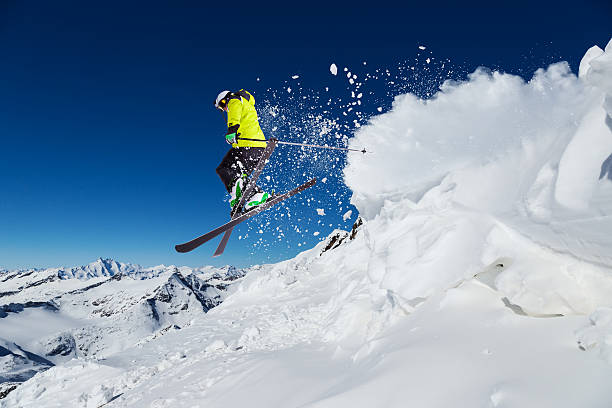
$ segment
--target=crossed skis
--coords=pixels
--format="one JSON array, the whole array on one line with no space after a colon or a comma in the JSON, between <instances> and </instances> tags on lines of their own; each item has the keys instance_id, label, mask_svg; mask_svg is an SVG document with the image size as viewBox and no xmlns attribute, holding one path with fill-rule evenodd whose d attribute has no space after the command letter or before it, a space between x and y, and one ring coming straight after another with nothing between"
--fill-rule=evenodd
<instances>
[{"instance_id":1,"label":"crossed skis","mask_svg":"<svg viewBox=\"0 0 612 408\"><path fill-rule=\"evenodd\" d=\"M218 256L223 253L229 239L232 231L235 226L280 202L312 186L316 183L316 177L303 184L281 195L275 196L265 203L260 205L245 213L240 212L244 204L246 197L248 197L256 184L257 180L278 142L276 138L270 138L268 143L256 167L251 176L239 202L234 208L231 214L231 220L211 231L186 243L180 244L175 246L176 251L183 253L188 252L196 248L223 233L225 233L213 256Z\"/></svg>"}]
</instances>

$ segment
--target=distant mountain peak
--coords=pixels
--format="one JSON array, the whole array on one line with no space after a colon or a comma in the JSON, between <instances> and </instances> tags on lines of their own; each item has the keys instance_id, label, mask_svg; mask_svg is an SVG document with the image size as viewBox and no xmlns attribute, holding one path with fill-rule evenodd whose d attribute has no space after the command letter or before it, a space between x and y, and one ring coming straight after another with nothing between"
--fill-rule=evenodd
<instances>
[{"instance_id":1,"label":"distant mountain peak","mask_svg":"<svg viewBox=\"0 0 612 408\"><path fill-rule=\"evenodd\" d=\"M62 268L58 269L58 276L62 279L78 278L79 279L87 279L95 277L111 277L121 273L125 273L127 274L137 272L143 268L138 265L135 265L118 262L110 258L100 258L89 264L80 267Z\"/></svg>"}]
</instances>

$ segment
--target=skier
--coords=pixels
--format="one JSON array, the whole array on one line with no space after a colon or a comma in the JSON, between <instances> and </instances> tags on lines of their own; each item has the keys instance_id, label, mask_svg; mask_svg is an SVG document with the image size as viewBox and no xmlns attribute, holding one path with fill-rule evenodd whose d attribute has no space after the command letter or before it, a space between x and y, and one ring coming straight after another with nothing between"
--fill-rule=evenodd
<instances>
[{"instance_id":1,"label":"skier","mask_svg":"<svg viewBox=\"0 0 612 408\"><path fill-rule=\"evenodd\" d=\"M231 147L221 162L216 171L230 195L229 201L232 212L241 199L249 174L253 171L267 144L265 138L258 121L257 113L254 106L254 97L248 92L242 89L238 92L222 91L216 98L214 104L217 109L227 113L227 123L228 129L225 137L227 142ZM243 210L247 211L265 203L272 196L255 185L251 191L250 197L246 197Z\"/></svg>"}]
</instances>

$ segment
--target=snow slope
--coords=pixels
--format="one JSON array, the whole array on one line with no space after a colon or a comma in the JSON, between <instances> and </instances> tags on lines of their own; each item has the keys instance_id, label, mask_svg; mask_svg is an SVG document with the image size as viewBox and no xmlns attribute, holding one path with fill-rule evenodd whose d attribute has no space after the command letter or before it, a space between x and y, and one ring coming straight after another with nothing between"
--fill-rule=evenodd
<instances>
[{"instance_id":1,"label":"snow slope","mask_svg":"<svg viewBox=\"0 0 612 408\"><path fill-rule=\"evenodd\" d=\"M538 71L528 83L515 76L478 70L464 83L446 83L434 98L424 101L407 94L396 98L392 110L375 118L356 133L351 146L371 146L372 155L350 155L344 176L364 223L350 232L335 232L328 240L290 260L252 268L246 276L228 287L225 301L184 328L86 360L75 359L37 374L0 401L2 407L68 406L99 407L235 407L602 407L612 407L612 272L612 184L605 167L612 150L612 130L610 113L612 41L605 50L589 49L576 78L562 62Z\"/></svg>"}]
</instances>

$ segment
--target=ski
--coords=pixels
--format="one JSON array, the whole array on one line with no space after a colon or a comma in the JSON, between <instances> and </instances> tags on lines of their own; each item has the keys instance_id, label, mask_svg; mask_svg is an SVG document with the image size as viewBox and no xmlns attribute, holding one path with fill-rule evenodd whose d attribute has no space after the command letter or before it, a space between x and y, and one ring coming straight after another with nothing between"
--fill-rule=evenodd
<instances>
[{"instance_id":1,"label":"ski","mask_svg":"<svg viewBox=\"0 0 612 408\"><path fill-rule=\"evenodd\" d=\"M230 219L232 220L237 217L241 208L243 207L246 197L248 197L253 189L265 165L270 157L276 146L277 142L277 138L270 138L264 151L261 156L255 169L252 174L238 203L232 210ZM214 257L220 256L223 253L228 242L233 228L226 230L213 256Z\"/></svg>"},{"instance_id":2,"label":"ski","mask_svg":"<svg viewBox=\"0 0 612 408\"><path fill-rule=\"evenodd\" d=\"M182 253L189 252L219 235L233 228L240 223L246 220L296 194L313 186L316 182L316 178L314 178L286 193L274 197L269 201L253 209L234 218L228 222L207 233L188 242L181 244L175 246L176 251Z\"/></svg>"}]
</instances>

